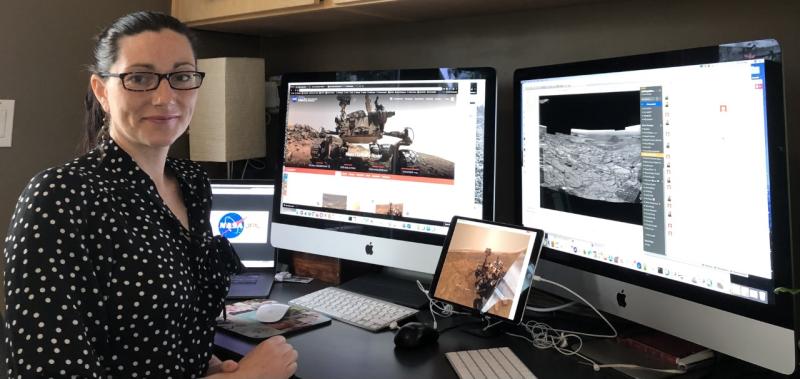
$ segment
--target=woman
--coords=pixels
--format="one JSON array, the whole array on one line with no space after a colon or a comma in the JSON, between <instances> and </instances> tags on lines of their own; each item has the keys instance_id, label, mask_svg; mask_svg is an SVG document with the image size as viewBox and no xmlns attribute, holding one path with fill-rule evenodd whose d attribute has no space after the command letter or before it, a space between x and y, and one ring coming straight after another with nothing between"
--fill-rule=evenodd
<instances>
[{"instance_id":1,"label":"woman","mask_svg":"<svg viewBox=\"0 0 800 379\"><path fill-rule=\"evenodd\" d=\"M281 336L264 341L240 361L221 362L211 354L216 316L220 314L231 274L239 263L226 240L213 236L208 222L211 199L207 177L201 168L189 161L166 158L170 145L187 130L204 73L197 72L192 32L175 18L158 13L139 12L121 17L97 37L87 100L87 153L69 163L40 172L24 189L13 215L5 246L8 364L10 377L175 377L286 378L295 373L297 353Z\"/></svg>"}]
</instances>

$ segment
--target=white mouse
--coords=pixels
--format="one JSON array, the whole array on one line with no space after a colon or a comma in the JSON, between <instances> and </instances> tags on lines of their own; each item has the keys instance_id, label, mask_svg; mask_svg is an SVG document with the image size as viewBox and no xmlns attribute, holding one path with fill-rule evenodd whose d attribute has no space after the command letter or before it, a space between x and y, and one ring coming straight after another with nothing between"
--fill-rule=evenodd
<instances>
[{"instance_id":1,"label":"white mouse","mask_svg":"<svg viewBox=\"0 0 800 379\"><path fill-rule=\"evenodd\" d=\"M255 317L258 321L268 323L279 321L286 313L289 308L289 306L285 304L273 303L261 305L257 310Z\"/></svg>"}]
</instances>

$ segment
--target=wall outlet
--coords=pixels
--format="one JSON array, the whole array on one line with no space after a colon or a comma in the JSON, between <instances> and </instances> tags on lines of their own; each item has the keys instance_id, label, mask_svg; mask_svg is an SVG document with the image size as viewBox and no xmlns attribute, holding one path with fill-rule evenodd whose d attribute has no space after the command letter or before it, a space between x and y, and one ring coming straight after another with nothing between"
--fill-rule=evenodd
<instances>
[{"instance_id":1,"label":"wall outlet","mask_svg":"<svg viewBox=\"0 0 800 379\"><path fill-rule=\"evenodd\" d=\"M0 100L0 147L11 147L12 141L13 120L15 100Z\"/></svg>"}]
</instances>

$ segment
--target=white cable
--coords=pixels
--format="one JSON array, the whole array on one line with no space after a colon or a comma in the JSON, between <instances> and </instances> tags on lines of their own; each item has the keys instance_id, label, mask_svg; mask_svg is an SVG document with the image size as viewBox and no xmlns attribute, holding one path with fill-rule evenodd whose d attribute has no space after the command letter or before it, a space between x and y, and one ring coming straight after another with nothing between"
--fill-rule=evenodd
<instances>
[{"instance_id":1,"label":"white cable","mask_svg":"<svg viewBox=\"0 0 800 379\"><path fill-rule=\"evenodd\" d=\"M559 310L564 309L573 305L577 304L577 302L575 301L570 301L570 302L555 306L551 307L543 308L539 308L530 306L526 306L526 310L529 310L534 312L543 313L558 311Z\"/></svg>"},{"instance_id":2,"label":"white cable","mask_svg":"<svg viewBox=\"0 0 800 379\"><path fill-rule=\"evenodd\" d=\"M262 162L261 159L255 158L247 160L249 161L249 166L257 170L264 170L266 167L266 163Z\"/></svg>"},{"instance_id":3,"label":"white cable","mask_svg":"<svg viewBox=\"0 0 800 379\"><path fill-rule=\"evenodd\" d=\"M658 372L678 374L682 374L688 371L684 369L661 369L639 366L640 365L618 363L612 364L599 364L590 358L580 353L583 342L580 335L603 338L615 338L618 333L614 327L592 304L576 293L562 284L548 280L534 274L534 281L543 282L557 286L567 291L585 303L596 313L603 319L613 332L613 335L602 335L578 332L552 328L545 323L530 321L524 324L520 323L530 335L529 337L512 333L507 333L508 335L524 339L531 343L536 349L545 349L552 348L564 355L575 355L588 362L592 367L594 371L598 371L603 368L622 368L653 371ZM571 348L569 340L574 339L575 343Z\"/></svg>"},{"instance_id":4,"label":"white cable","mask_svg":"<svg viewBox=\"0 0 800 379\"><path fill-rule=\"evenodd\" d=\"M470 313L464 312L455 311L451 305L435 299L431 298L429 294L429 291L425 289L418 279L416 282L420 291L425 295L429 302L429 308L433 321L433 328L437 329L438 324L436 318L437 315L444 318L450 317L454 314L459 314L466 315Z\"/></svg>"},{"instance_id":5,"label":"white cable","mask_svg":"<svg viewBox=\"0 0 800 379\"><path fill-rule=\"evenodd\" d=\"M562 284L543 278L537 275L534 275L533 280L550 284L561 288L572 294L590 307L609 327L612 330L613 334L609 335L603 335L587 333L558 329L553 329L562 333L574 334L592 337L603 338L614 338L618 336L617 330L615 328L591 303L575 292Z\"/></svg>"},{"instance_id":6,"label":"white cable","mask_svg":"<svg viewBox=\"0 0 800 379\"><path fill-rule=\"evenodd\" d=\"M592 367L595 372L599 371L603 368L620 368L640 370L676 374L685 374L688 370L679 368L677 369L661 369L631 364L616 363L612 364L599 364L587 357L577 352L576 351L575 355L587 361Z\"/></svg>"},{"instance_id":7,"label":"white cable","mask_svg":"<svg viewBox=\"0 0 800 379\"><path fill-rule=\"evenodd\" d=\"M486 316L485 320L487 323L487 324L483 329L482 327L482 331L486 331L494 326L498 325L498 324L502 323L502 319L501 321L497 321L493 323L488 322L491 320L487 317Z\"/></svg>"},{"instance_id":8,"label":"white cable","mask_svg":"<svg viewBox=\"0 0 800 379\"><path fill-rule=\"evenodd\" d=\"M245 164L242 170L242 174L240 179L244 179L247 168L249 164L250 159L246 159L248 160L245 160Z\"/></svg>"}]
</instances>

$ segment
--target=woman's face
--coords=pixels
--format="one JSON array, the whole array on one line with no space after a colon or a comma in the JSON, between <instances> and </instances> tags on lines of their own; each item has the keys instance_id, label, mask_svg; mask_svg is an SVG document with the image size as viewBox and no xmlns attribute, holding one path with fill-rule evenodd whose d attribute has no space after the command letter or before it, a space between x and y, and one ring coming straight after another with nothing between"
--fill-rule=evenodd
<instances>
[{"instance_id":1,"label":"woman's face","mask_svg":"<svg viewBox=\"0 0 800 379\"><path fill-rule=\"evenodd\" d=\"M156 89L143 92L130 91L124 88L121 79L113 77L103 79L92 75L91 83L95 94L106 112L110 117L110 135L121 146L137 149L159 148L168 147L184 133L192 117L198 90L178 90L172 89L166 79L162 79ZM147 31L135 35L122 37L118 41L118 58L108 71L115 74L131 72L154 72L162 74L179 71L196 71L194 54L189 41L185 36L168 29L163 29L157 32Z\"/></svg>"}]
</instances>

